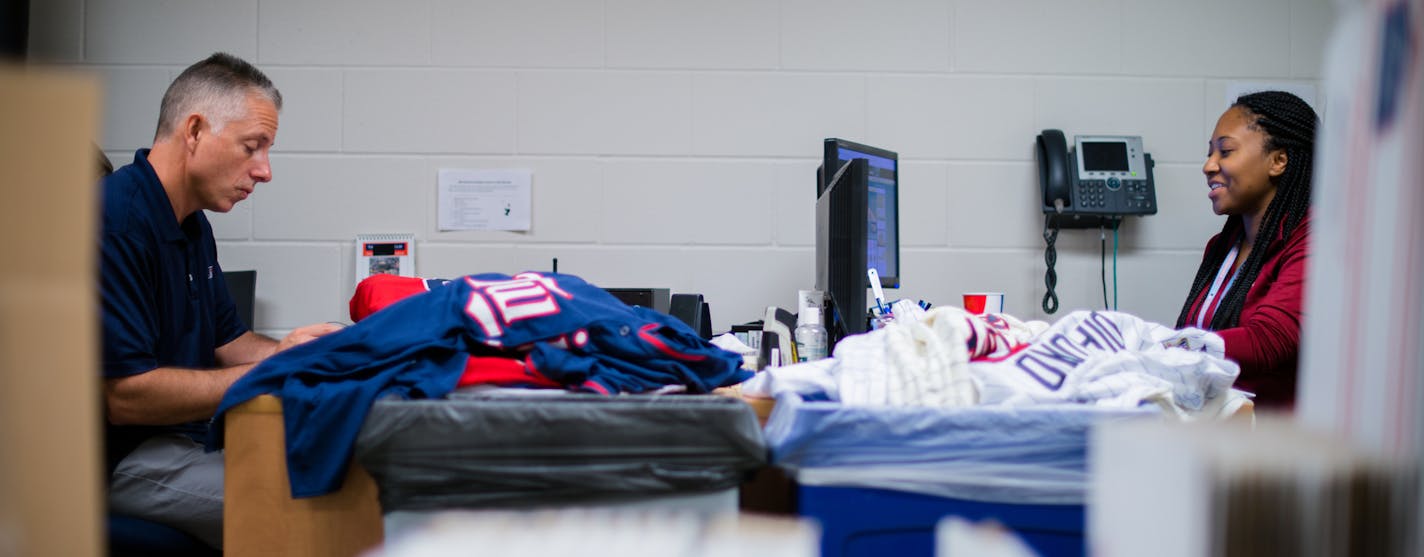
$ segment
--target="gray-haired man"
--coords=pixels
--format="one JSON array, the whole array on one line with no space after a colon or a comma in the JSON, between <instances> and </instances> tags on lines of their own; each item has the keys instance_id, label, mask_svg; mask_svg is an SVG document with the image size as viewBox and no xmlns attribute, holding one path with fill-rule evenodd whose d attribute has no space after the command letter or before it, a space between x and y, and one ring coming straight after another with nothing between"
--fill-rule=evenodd
<instances>
[{"instance_id":1,"label":"gray-haired man","mask_svg":"<svg viewBox=\"0 0 1424 557\"><path fill-rule=\"evenodd\" d=\"M221 52L188 67L170 86L164 96L153 146L137 152L133 162L102 180L103 226L100 278L102 303L104 399L107 419L106 450L111 473L110 512L158 521L183 529L215 547L222 547L222 453L205 453L201 444L209 420L227 388L256 364L273 353L332 331L333 325L311 325L294 330L280 342L252 332L238 318L218 264L214 237L203 210L227 212L253 192L256 184L271 180L269 153L276 136L282 96L264 74L246 62Z\"/></svg>"}]
</instances>

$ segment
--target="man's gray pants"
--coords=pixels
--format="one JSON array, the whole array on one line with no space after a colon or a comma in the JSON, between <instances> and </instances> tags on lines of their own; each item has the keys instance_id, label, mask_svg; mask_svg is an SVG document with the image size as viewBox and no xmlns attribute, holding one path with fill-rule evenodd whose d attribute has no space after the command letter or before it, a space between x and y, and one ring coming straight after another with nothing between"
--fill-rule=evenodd
<instances>
[{"instance_id":1,"label":"man's gray pants","mask_svg":"<svg viewBox=\"0 0 1424 557\"><path fill-rule=\"evenodd\" d=\"M223 452L206 452L202 445L183 435L162 435L147 440L121 461L113 473L109 496L110 512L166 524L186 532L216 548L222 548L223 474Z\"/></svg>"}]
</instances>

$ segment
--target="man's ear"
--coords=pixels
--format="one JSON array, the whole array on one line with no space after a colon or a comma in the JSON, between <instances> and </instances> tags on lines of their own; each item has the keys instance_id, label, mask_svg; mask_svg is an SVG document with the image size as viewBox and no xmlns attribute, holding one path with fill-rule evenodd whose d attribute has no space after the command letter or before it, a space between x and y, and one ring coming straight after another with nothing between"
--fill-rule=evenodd
<instances>
[{"instance_id":1,"label":"man's ear","mask_svg":"<svg viewBox=\"0 0 1424 557\"><path fill-rule=\"evenodd\" d=\"M1269 168L1268 173L1270 177L1277 177L1283 174L1288 164L1288 155L1284 149L1279 149L1272 152L1268 155Z\"/></svg>"},{"instance_id":2,"label":"man's ear","mask_svg":"<svg viewBox=\"0 0 1424 557\"><path fill-rule=\"evenodd\" d=\"M185 147L190 153L196 150L199 140L205 136L209 130L208 122L201 114L195 113L190 113L183 121L181 132Z\"/></svg>"}]
</instances>

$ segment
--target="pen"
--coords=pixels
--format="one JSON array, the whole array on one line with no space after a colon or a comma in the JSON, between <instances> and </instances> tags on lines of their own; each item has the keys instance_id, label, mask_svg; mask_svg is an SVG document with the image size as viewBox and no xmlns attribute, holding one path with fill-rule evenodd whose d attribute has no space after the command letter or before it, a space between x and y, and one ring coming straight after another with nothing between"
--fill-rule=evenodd
<instances>
[{"instance_id":1,"label":"pen","mask_svg":"<svg viewBox=\"0 0 1424 557\"><path fill-rule=\"evenodd\" d=\"M882 316L886 313L884 306L884 295L881 286L878 272L873 266L867 270L868 279L872 289L875 300L876 306Z\"/></svg>"}]
</instances>

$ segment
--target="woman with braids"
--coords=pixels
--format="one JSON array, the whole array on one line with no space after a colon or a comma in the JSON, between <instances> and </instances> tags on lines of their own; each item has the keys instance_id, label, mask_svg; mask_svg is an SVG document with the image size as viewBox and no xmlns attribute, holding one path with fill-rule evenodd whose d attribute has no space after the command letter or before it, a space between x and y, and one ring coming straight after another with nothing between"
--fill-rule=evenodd
<instances>
[{"instance_id":1,"label":"woman with braids","mask_svg":"<svg viewBox=\"0 0 1424 557\"><path fill-rule=\"evenodd\" d=\"M1256 394L1255 404L1264 408L1291 408L1295 400L1298 352L1309 241L1312 162L1317 116L1308 104L1288 92L1268 91L1241 96L1217 121L1203 168L1214 213L1228 217L1221 231L1208 242L1202 261L1177 322L1177 328L1191 326L1215 331L1224 339L1226 357L1242 365L1236 388Z\"/></svg>"}]
</instances>

